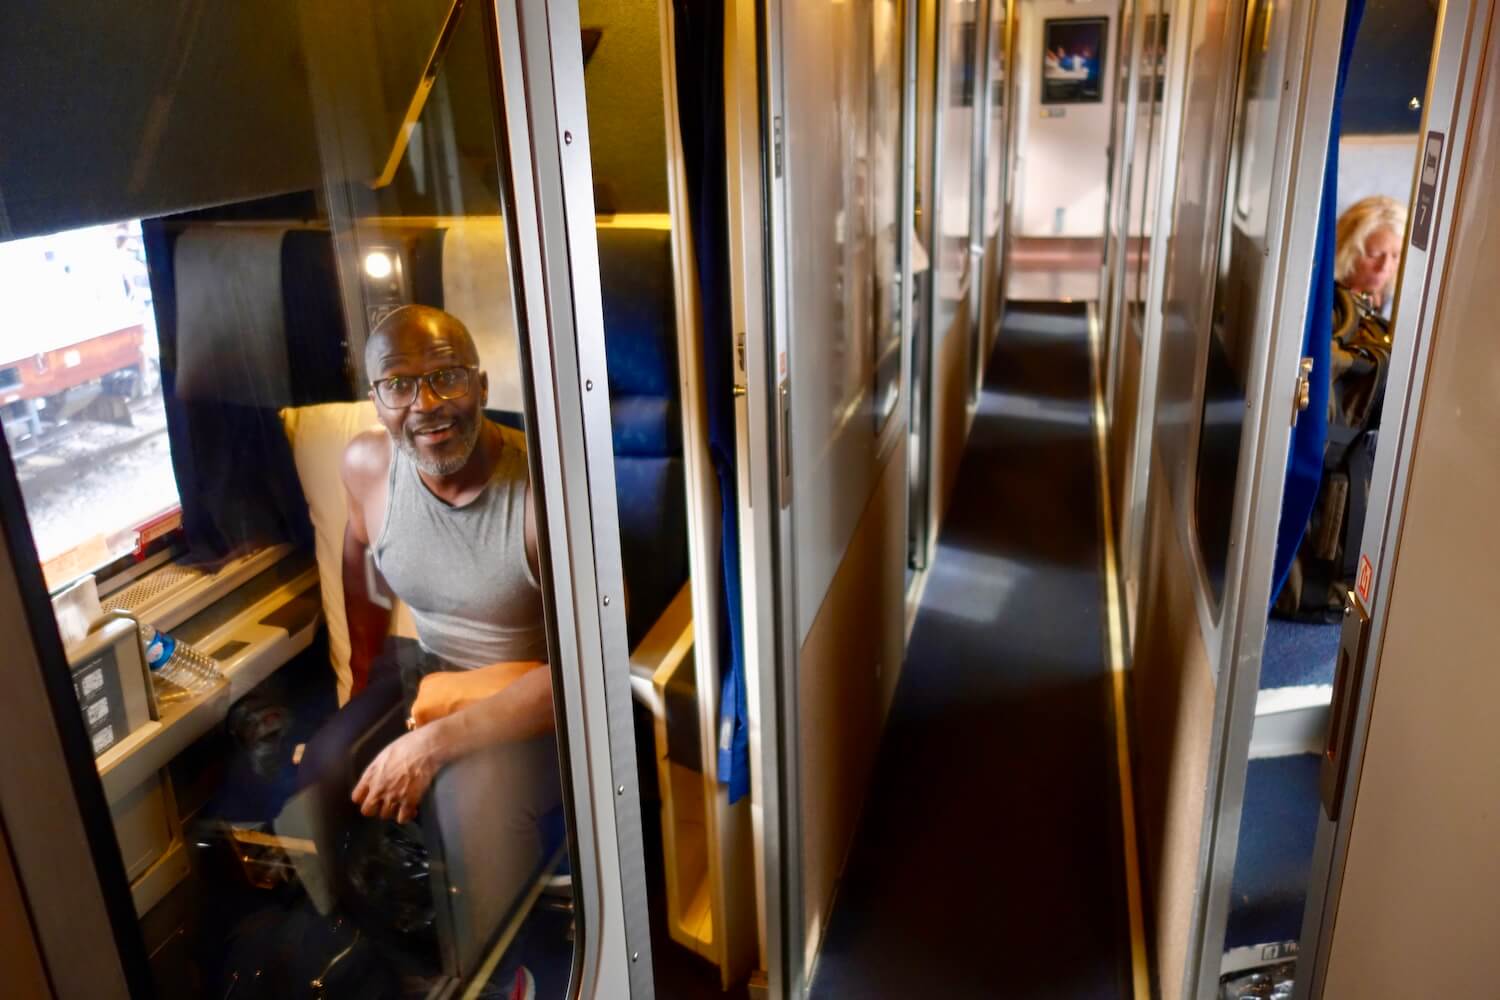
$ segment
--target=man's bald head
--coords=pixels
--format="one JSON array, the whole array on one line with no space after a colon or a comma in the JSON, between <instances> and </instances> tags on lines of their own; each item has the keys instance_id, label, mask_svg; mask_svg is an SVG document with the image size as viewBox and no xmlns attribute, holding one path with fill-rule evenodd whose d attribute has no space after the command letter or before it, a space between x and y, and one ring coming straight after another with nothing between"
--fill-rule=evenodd
<instances>
[{"instance_id":1,"label":"man's bald head","mask_svg":"<svg viewBox=\"0 0 1500 1000\"><path fill-rule=\"evenodd\" d=\"M453 364L477 367L479 363L478 353L472 337L462 322L444 310L422 305L405 305L385 316L370 333L365 352L366 371L371 379L383 378L394 367L410 364L413 360L451 354Z\"/></svg>"},{"instance_id":2,"label":"man's bald head","mask_svg":"<svg viewBox=\"0 0 1500 1000\"><path fill-rule=\"evenodd\" d=\"M444 477L461 472L473 457L484 421L482 410L487 401L488 376L480 370L478 354L470 333L456 317L430 306L404 306L385 317L371 333L364 356L379 419L392 438L426 476ZM447 371L442 389L432 381L434 375ZM393 385L405 386L392 397ZM384 392L375 391L375 383L383 383Z\"/></svg>"}]
</instances>

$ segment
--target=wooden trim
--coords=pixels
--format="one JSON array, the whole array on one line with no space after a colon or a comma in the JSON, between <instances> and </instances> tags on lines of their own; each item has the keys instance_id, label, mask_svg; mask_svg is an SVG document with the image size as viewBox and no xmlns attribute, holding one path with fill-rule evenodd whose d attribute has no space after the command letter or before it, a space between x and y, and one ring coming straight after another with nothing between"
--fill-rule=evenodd
<instances>
[{"instance_id":1,"label":"wooden trim","mask_svg":"<svg viewBox=\"0 0 1500 1000\"><path fill-rule=\"evenodd\" d=\"M0 981L10 995L41 998L56 996L48 980L39 944L14 867L14 862L4 830L0 827Z\"/></svg>"}]
</instances>

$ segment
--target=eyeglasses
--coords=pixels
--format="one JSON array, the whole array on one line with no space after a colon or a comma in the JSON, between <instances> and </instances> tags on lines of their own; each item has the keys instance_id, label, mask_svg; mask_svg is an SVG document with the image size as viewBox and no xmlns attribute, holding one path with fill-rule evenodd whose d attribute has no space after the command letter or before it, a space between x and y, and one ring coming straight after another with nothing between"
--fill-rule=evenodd
<instances>
[{"instance_id":1,"label":"eyeglasses","mask_svg":"<svg viewBox=\"0 0 1500 1000\"><path fill-rule=\"evenodd\" d=\"M472 373L478 371L477 366L454 366L419 375L398 375L372 381L371 386L378 400L385 406L392 409L401 409L409 406L416 400L421 383L425 382L430 391L440 400L451 400L464 397L469 393L473 381Z\"/></svg>"}]
</instances>

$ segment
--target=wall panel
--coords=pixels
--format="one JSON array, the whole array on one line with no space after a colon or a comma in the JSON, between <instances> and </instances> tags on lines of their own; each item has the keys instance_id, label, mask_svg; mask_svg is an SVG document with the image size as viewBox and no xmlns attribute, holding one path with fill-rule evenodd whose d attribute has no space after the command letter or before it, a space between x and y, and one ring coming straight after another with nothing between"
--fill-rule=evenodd
<instances>
[{"instance_id":1,"label":"wall panel","mask_svg":"<svg viewBox=\"0 0 1500 1000\"><path fill-rule=\"evenodd\" d=\"M880 479L801 649L798 678L804 899L809 962L816 952L832 908L834 892L855 832L879 746L885 716L899 675L904 649L904 582L906 519L906 450L899 444L882 469Z\"/></svg>"},{"instance_id":2,"label":"wall panel","mask_svg":"<svg viewBox=\"0 0 1500 1000\"><path fill-rule=\"evenodd\" d=\"M951 497L972 417L968 405L970 340L961 334L968 324L968 303L961 302L952 327L953 335L944 337L936 346L933 375L933 414L932 435L934 490L933 501L935 538Z\"/></svg>"},{"instance_id":3,"label":"wall panel","mask_svg":"<svg viewBox=\"0 0 1500 1000\"><path fill-rule=\"evenodd\" d=\"M1017 142L1021 165L1018 179L1019 233L1024 236L1101 237L1104 233L1108 145L1114 84L1119 69L1115 61L1118 4L1104 0L1041 0L1021 4L1016 66L1018 127ZM1043 106L1038 102L1042 70L1043 23L1051 18L1107 17L1106 54L1101 60L1103 83L1100 103Z\"/></svg>"},{"instance_id":4,"label":"wall panel","mask_svg":"<svg viewBox=\"0 0 1500 1000\"><path fill-rule=\"evenodd\" d=\"M1192 586L1195 571L1174 527L1175 512L1166 493L1159 460L1148 505L1148 530L1142 611L1131 671L1131 691L1134 701L1133 725L1139 763L1136 786L1144 888L1156 977L1164 1000L1176 1000L1181 992L1196 893L1209 752L1215 705L1211 666L1198 626Z\"/></svg>"},{"instance_id":5,"label":"wall panel","mask_svg":"<svg viewBox=\"0 0 1500 1000\"><path fill-rule=\"evenodd\" d=\"M591 153L599 212L630 213L667 212L667 193L664 109L662 86L660 26L657 0L579 0L579 19L584 30L600 30L598 45L585 68Z\"/></svg>"}]
</instances>

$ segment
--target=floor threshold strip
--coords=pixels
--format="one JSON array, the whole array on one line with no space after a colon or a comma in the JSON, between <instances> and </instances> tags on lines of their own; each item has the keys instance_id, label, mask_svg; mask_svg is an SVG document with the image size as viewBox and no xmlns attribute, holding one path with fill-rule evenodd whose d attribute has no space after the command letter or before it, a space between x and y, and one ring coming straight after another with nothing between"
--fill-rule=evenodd
<instances>
[{"instance_id":1,"label":"floor threshold strip","mask_svg":"<svg viewBox=\"0 0 1500 1000\"><path fill-rule=\"evenodd\" d=\"M1108 448L1101 366L1101 336L1096 305L1089 303L1088 317L1095 437L1097 451L1102 541L1104 549L1107 617L1117 760L1120 786L1120 800L1131 944L1133 993L1136 1000L1150 1000L1151 995L1145 931L1128 726L1122 610L1108 473Z\"/></svg>"}]
</instances>

